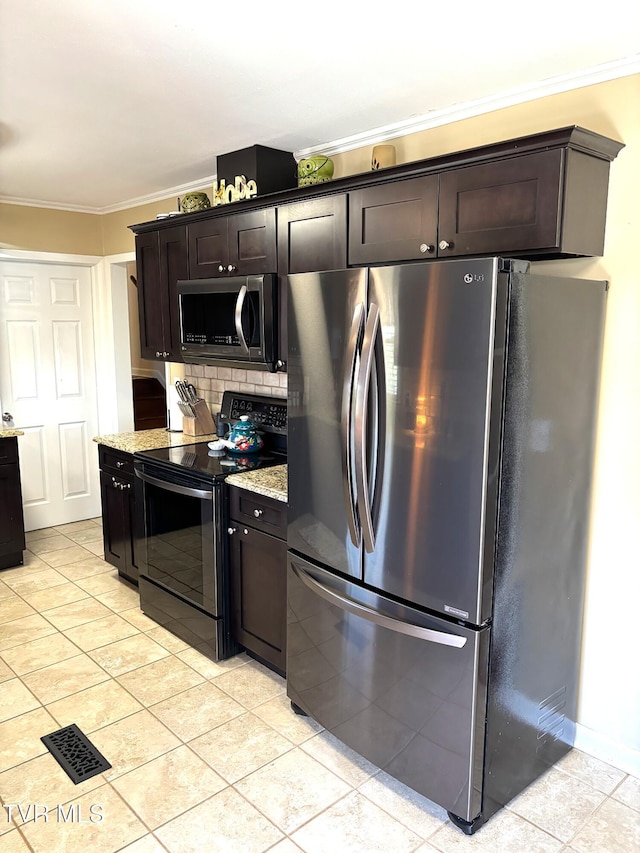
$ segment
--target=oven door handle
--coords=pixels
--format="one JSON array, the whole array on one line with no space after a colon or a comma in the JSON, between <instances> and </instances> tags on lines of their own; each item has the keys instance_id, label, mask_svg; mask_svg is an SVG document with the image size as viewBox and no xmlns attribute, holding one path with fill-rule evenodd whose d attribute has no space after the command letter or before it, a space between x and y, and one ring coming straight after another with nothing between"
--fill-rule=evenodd
<instances>
[{"instance_id":1,"label":"oven door handle","mask_svg":"<svg viewBox=\"0 0 640 853\"><path fill-rule=\"evenodd\" d=\"M208 500L213 500L213 490L203 490L179 485L170 482L166 480L154 477L135 468L135 475L141 480L164 490L191 497Z\"/></svg>"}]
</instances>

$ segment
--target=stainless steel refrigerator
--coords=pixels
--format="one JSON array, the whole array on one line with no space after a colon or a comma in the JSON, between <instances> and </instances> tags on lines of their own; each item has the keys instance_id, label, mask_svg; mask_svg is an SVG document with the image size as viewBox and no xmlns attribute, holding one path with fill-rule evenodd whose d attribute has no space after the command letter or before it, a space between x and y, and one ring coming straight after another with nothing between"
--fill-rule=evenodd
<instances>
[{"instance_id":1,"label":"stainless steel refrigerator","mask_svg":"<svg viewBox=\"0 0 640 853\"><path fill-rule=\"evenodd\" d=\"M529 263L495 257L290 275L288 298L289 473L287 691L293 705L386 772L445 808L453 822L468 835L570 749L574 738L594 439L607 284L531 273Z\"/></svg>"}]
</instances>

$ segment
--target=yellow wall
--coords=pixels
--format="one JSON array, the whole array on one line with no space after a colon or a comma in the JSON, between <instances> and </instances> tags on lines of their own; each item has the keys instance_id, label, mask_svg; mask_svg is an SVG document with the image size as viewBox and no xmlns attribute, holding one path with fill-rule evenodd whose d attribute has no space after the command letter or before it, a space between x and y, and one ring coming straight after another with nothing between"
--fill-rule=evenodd
<instances>
[{"instance_id":1,"label":"yellow wall","mask_svg":"<svg viewBox=\"0 0 640 853\"><path fill-rule=\"evenodd\" d=\"M0 248L71 254L103 255L102 217L98 215L0 203Z\"/></svg>"}]
</instances>

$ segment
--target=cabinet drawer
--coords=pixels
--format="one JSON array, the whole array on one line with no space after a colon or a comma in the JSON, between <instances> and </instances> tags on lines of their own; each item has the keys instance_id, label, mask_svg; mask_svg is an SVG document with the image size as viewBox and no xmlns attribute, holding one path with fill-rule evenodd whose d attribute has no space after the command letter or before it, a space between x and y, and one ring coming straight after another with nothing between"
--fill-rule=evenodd
<instances>
[{"instance_id":1,"label":"cabinet drawer","mask_svg":"<svg viewBox=\"0 0 640 853\"><path fill-rule=\"evenodd\" d=\"M1 438L0 441L0 464L11 464L17 462L18 458L18 452L17 437Z\"/></svg>"},{"instance_id":2,"label":"cabinet drawer","mask_svg":"<svg viewBox=\"0 0 640 853\"><path fill-rule=\"evenodd\" d=\"M230 515L232 520L242 524L247 524L257 529L270 534L281 539L286 539L287 533L287 504L235 486L230 486Z\"/></svg>"},{"instance_id":3,"label":"cabinet drawer","mask_svg":"<svg viewBox=\"0 0 640 853\"><path fill-rule=\"evenodd\" d=\"M126 475L133 477L134 473L133 456L134 455L101 445L99 447L99 465L101 470L108 471L121 476Z\"/></svg>"}]
</instances>

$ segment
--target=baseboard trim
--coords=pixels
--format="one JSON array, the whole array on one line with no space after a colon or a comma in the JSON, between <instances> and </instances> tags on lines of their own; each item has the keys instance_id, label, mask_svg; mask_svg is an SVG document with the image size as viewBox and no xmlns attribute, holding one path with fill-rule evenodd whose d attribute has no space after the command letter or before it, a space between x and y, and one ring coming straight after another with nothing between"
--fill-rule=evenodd
<instances>
[{"instance_id":1,"label":"baseboard trim","mask_svg":"<svg viewBox=\"0 0 640 853\"><path fill-rule=\"evenodd\" d=\"M635 750L582 725L576 724L575 748L618 768L632 775L640 778L640 750Z\"/></svg>"}]
</instances>

